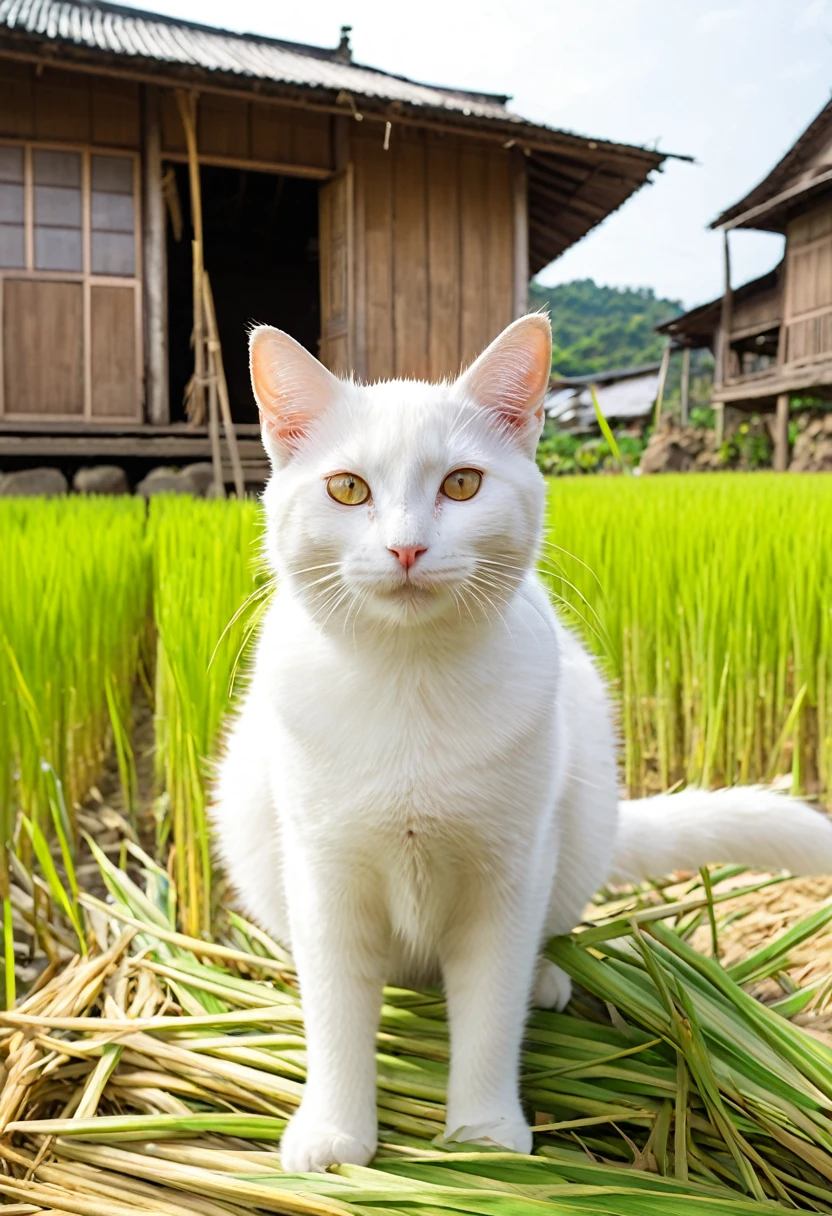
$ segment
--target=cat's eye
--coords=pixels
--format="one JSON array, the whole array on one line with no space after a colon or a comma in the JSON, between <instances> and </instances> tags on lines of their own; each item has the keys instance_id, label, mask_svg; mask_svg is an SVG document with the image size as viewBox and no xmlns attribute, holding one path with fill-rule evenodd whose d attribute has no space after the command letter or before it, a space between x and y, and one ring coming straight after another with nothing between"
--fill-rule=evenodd
<instances>
[{"instance_id":1,"label":"cat's eye","mask_svg":"<svg viewBox=\"0 0 832 1216\"><path fill-rule=\"evenodd\" d=\"M327 481L327 490L331 498L344 505L354 506L363 504L370 497L370 488L363 479L352 473L340 473L329 477Z\"/></svg>"},{"instance_id":2,"label":"cat's eye","mask_svg":"<svg viewBox=\"0 0 832 1216\"><path fill-rule=\"evenodd\" d=\"M465 468L455 470L446 477L442 484L442 492L448 497L456 501L464 501L473 497L478 491L482 482L482 474L474 469Z\"/></svg>"}]
</instances>

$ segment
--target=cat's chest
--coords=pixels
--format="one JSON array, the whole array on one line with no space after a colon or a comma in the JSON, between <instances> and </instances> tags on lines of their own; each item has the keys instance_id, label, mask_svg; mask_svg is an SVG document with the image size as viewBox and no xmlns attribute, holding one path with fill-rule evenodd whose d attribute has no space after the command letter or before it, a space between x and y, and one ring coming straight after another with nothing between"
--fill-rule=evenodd
<instances>
[{"instance_id":1,"label":"cat's chest","mask_svg":"<svg viewBox=\"0 0 832 1216\"><path fill-rule=\"evenodd\" d=\"M286 746L285 769L304 798L337 804L345 816L404 826L420 821L476 818L489 796L505 799L505 788L527 775L518 771L529 763L526 751L535 734L545 731L548 695L539 696L516 662L499 653L488 656L451 656L435 663L419 657L400 662L324 653L289 655L274 685L274 706Z\"/></svg>"}]
</instances>

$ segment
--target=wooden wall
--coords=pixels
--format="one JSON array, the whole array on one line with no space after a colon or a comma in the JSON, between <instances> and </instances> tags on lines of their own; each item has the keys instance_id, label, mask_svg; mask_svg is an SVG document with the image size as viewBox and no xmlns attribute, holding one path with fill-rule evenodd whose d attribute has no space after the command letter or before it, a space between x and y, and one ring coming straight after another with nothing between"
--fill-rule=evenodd
<instances>
[{"instance_id":1,"label":"wooden wall","mask_svg":"<svg viewBox=\"0 0 832 1216\"><path fill-rule=\"evenodd\" d=\"M263 165L288 166L329 171L334 168L333 151L333 118L298 109L205 93L200 96L198 111L198 147L202 157L257 162ZM162 96L162 153L184 154L186 150L184 133L174 93L166 89Z\"/></svg>"},{"instance_id":2,"label":"wooden wall","mask_svg":"<svg viewBox=\"0 0 832 1216\"><path fill-rule=\"evenodd\" d=\"M786 328L785 363L827 359L832 355L832 201L828 201L795 219L788 225L786 252L786 300L784 317Z\"/></svg>"},{"instance_id":3,"label":"wooden wall","mask_svg":"<svg viewBox=\"0 0 832 1216\"><path fill-rule=\"evenodd\" d=\"M776 328L780 323L782 311L782 304L780 288L776 287L769 291L756 293L743 299L734 299L731 325L732 337L740 336L750 331L761 332L766 329Z\"/></svg>"},{"instance_id":4,"label":"wooden wall","mask_svg":"<svg viewBox=\"0 0 832 1216\"><path fill-rule=\"evenodd\" d=\"M46 67L38 78L34 66L0 59L0 136L139 149L141 136L139 83ZM199 98L199 151L207 156L331 170L333 166L332 118L290 108L205 93ZM184 135L173 92L167 88L163 93L162 116L163 152L185 154Z\"/></svg>"},{"instance_id":5,"label":"wooden wall","mask_svg":"<svg viewBox=\"0 0 832 1216\"><path fill-rule=\"evenodd\" d=\"M467 364L512 320L514 307L513 162L509 152L482 142L394 127L387 152L383 145L383 126L367 123L368 130L352 130L351 153L355 175L355 285L354 355L358 375L371 380L390 377L437 378L454 375Z\"/></svg>"},{"instance_id":6,"label":"wooden wall","mask_svg":"<svg viewBox=\"0 0 832 1216\"><path fill-rule=\"evenodd\" d=\"M133 82L62 71L48 66L38 78L34 66L0 59L0 136L47 141L62 141L136 150L140 144L140 106L139 85Z\"/></svg>"}]
</instances>

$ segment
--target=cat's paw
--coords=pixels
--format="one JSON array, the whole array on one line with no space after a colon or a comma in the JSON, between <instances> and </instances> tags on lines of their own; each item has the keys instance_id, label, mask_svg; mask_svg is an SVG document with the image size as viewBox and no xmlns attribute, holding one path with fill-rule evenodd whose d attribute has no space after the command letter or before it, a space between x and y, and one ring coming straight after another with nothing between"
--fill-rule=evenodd
<instances>
[{"instance_id":1,"label":"cat's paw","mask_svg":"<svg viewBox=\"0 0 832 1216\"><path fill-rule=\"evenodd\" d=\"M280 1151L282 1168L287 1173L323 1172L332 1165L341 1164L367 1165L375 1154L377 1143L377 1130L375 1126L363 1128L359 1125L317 1117L312 1111L308 1115L302 1106L286 1127L281 1142Z\"/></svg>"},{"instance_id":2,"label":"cat's paw","mask_svg":"<svg viewBox=\"0 0 832 1216\"><path fill-rule=\"evenodd\" d=\"M571 999L572 985L571 978L559 967L546 959L542 959L538 968L535 991L534 1004L537 1008L563 1010Z\"/></svg>"},{"instance_id":3,"label":"cat's paw","mask_svg":"<svg viewBox=\"0 0 832 1216\"><path fill-rule=\"evenodd\" d=\"M532 1150L532 1131L522 1114L492 1118L481 1121L470 1120L456 1127L449 1116L447 1123L446 1143L460 1143L502 1148L509 1151L525 1154L530 1154Z\"/></svg>"}]
</instances>

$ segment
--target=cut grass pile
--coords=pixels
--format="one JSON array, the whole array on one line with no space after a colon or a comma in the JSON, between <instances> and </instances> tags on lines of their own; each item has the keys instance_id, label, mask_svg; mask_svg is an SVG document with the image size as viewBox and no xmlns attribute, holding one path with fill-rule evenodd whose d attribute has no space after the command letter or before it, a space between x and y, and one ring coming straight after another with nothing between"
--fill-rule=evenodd
<instances>
[{"instance_id":1,"label":"cut grass pile","mask_svg":"<svg viewBox=\"0 0 832 1216\"><path fill-rule=\"evenodd\" d=\"M380 1152L371 1168L341 1167L324 1176L282 1174L276 1146L286 1121L299 1102L305 1067L302 1019L294 970L280 946L241 918L230 913L211 942L193 939L176 931L176 891L168 875L131 847L146 869L144 892L99 853L112 903L80 895L91 941L90 953L43 980L15 1012L0 1015L0 1056L7 1072L0 1107L0 1154L6 1168L0 1191L7 1201L87 1216L218 1214L449 1213L607 1213L635 1216L832 1209L832 1050L787 1020L813 994L785 993L778 1007L765 1008L744 991L740 983L778 972L788 951L832 921L832 902L730 970L692 950L685 940L709 905L703 879L600 901L578 932L550 943L549 953L581 986L568 1013L533 1012L523 1058L523 1094L538 1123L533 1157L442 1142L448 1049L444 1004L439 993L387 989L378 1040ZM736 869L711 874L713 918L739 880Z\"/></svg>"},{"instance_id":2,"label":"cut grass pile","mask_svg":"<svg viewBox=\"0 0 832 1216\"><path fill-rule=\"evenodd\" d=\"M554 592L569 604L589 644L603 659L619 696L626 783L633 796L682 781L708 786L768 780L780 773L791 773L795 790L832 790L832 562L832 478L731 475L693 477L556 479L549 484L549 541L543 560Z\"/></svg>"}]
</instances>

